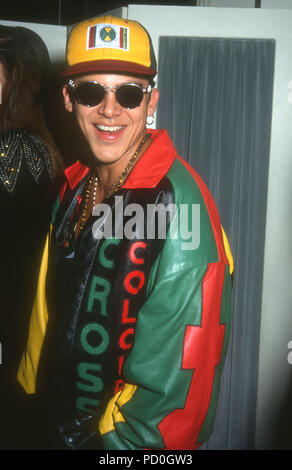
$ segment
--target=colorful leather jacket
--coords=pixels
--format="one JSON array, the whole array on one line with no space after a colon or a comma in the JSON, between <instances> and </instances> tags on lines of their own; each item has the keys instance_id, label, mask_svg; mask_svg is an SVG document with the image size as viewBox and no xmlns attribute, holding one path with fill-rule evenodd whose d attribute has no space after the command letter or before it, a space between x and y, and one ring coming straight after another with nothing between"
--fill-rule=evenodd
<instances>
[{"instance_id":1,"label":"colorful leather jacket","mask_svg":"<svg viewBox=\"0 0 292 470\"><path fill-rule=\"evenodd\" d=\"M40 270L39 283L32 314L28 344L20 365L18 379L27 393L36 393L38 385L38 372L42 363L42 349L51 360L47 375L56 432L66 447L76 449L96 442L96 448L111 449L194 449L207 440L212 431L229 331L232 258L213 199L202 180L189 165L180 158L165 131L151 131L152 143L135 166L121 189L107 200L104 213L91 217L76 245L72 241L72 226L81 201L81 194L90 173L90 169L77 162L65 171L67 181L56 204ZM111 237L105 237L106 211L114 230ZM49 348L44 347L48 335Z\"/></svg>"}]
</instances>

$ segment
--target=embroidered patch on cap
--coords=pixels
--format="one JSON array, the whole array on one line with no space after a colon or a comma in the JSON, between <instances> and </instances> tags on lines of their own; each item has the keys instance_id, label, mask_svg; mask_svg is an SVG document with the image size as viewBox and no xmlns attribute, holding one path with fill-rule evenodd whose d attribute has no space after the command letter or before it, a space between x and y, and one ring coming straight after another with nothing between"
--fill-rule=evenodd
<instances>
[{"instance_id":1,"label":"embroidered patch on cap","mask_svg":"<svg viewBox=\"0 0 292 470\"><path fill-rule=\"evenodd\" d=\"M129 28L123 27L117 25L109 24L101 24L103 23L88 27L87 40L87 49L104 48L104 47L111 48L119 49L123 50L128 51L129 47Z\"/></svg>"}]
</instances>

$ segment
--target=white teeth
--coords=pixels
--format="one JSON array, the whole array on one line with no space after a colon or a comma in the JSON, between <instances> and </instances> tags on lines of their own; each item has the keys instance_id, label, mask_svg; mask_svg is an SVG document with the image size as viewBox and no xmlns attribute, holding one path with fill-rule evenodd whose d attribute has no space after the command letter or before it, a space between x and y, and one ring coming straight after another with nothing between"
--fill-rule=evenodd
<instances>
[{"instance_id":1,"label":"white teeth","mask_svg":"<svg viewBox=\"0 0 292 470\"><path fill-rule=\"evenodd\" d=\"M120 126L110 126L98 125L97 123L96 127L98 130L106 132L115 132L119 131L124 127Z\"/></svg>"}]
</instances>

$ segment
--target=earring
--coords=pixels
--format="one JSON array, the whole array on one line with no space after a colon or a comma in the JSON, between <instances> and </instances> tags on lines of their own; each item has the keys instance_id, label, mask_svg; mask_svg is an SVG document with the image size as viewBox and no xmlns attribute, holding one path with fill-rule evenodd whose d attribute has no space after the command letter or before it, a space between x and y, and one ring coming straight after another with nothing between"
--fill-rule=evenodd
<instances>
[{"instance_id":1,"label":"earring","mask_svg":"<svg viewBox=\"0 0 292 470\"><path fill-rule=\"evenodd\" d=\"M151 126L153 124L154 120L154 116L152 114L151 116L147 116L147 117L146 121L147 125ZM150 117L150 121L149 119Z\"/></svg>"}]
</instances>

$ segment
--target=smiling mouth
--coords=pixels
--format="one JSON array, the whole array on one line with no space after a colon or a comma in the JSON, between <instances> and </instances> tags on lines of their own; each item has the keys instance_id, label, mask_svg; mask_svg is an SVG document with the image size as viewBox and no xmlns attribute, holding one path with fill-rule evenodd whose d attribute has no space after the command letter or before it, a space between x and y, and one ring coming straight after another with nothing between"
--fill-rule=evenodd
<instances>
[{"instance_id":1,"label":"smiling mouth","mask_svg":"<svg viewBox=\"0 0 292 470\"><path fill-rule=\"evenodd\" d=\"M94 125L97 130L101 132L114 133L115 133L119 132L125 128L125 126L108 126L96 124Z\"/></svg>"}]
</instances>

